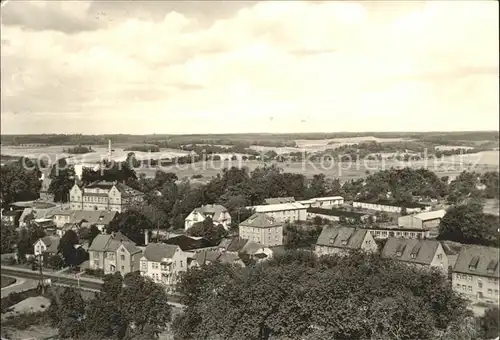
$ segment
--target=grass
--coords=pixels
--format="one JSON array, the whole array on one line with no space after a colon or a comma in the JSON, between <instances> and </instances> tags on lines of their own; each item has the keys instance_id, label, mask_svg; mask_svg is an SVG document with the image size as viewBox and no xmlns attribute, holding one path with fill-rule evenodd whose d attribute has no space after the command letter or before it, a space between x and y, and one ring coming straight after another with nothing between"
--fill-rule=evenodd
<instances>
[{"instance_id":1,"label":"grass","mask_svg":"<svg viewBox=\"0 0 500 340\"><path fill-rule=\"evenodd\" d=\"M11 277L3 276L1 276L0 280L1 284L1 288L7 287L15 283L16 281L16 279Z\"/></svg>"}]
</instances>

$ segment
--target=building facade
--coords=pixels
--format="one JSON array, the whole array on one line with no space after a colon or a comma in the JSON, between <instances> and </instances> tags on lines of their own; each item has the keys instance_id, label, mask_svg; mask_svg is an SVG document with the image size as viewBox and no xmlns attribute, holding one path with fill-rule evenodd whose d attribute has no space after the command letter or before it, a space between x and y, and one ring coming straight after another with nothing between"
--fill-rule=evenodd
<instances>
[{"instance_id":1,"label":"building facade","mask_svg":"<svg viewBox=\"0 0 500 340\"><path fill-rule=\"evenodd\" d=\"M249 240L255 242L267 247L272 246L278 246L283 244L283 223L275 220L272 216L270 216L265 213L256 213L239 225L239 238Z\"/></svg>"},{"instance_id":2,"label":"building facade","mask_svg":"<svg viewBox=\"0 0 500 340\"><path fill-rule=\"evenodd\" d=\"M388 238L380 255L385 258L391 258L405 263L406 264L422 267L431 268L436 268L443 272L446 276L448 272L448 259L440 242L433 240L426 240L394 238Z\"/></svg>"},{"instance_id":3,"label":"building facade","mask_svg":"<svg viewBox=\"0 0 500 340\"><path fill-rule=\"evenodd\" d=\"M306 200L304 200L298 201L307 208L329 208L342 205L344 204L344 198L341 196L333 196L331 197L319 197L313 198Z\"/></svg>"},{"instance_id":4,"label":"building facade","mask_svg":"<svg viewBox=\"0 0 500 340\"><path fill-rule=\"evenodd\" d=\"M103 270L105 274L111 274L119 271L122 275L132 272L139 271L140 258L142 257L142 250L126 237L120 233L115 234L107 235L97 235L89 248L89 267L92 269L99 269Z\"/></svg>"},{"instance_id":5,"label":"building facade","mask_svg":"<svg viewBox=\"0 0 500 340\"><path fill-rule=\"evenodd\" d=\"M226 208L221 205L215 204L209 204L203 206L199 208L194 209L185 219L185 230L190 229L195 223L202 222L207 218L210 217L215 225L221 225L227 230L229 230L232 221L231 216Z\"/></svg>"},{"instance_id":6,"label":"building facade","mask_svg":"<svg viewBox=\"0 0 500 340\"><path fill-rule=\"evenodd\" d=\"M452 279L453 288L456 292L473 301L499 305L499 281L500 277L498 264L500 255L498 248L473 245L464 245L460 252L453 268Z\"/></svg>"},{"instance_id":7,"label":"building facade","mask_svg":"<svg viewBox=\"0 0 500 340\"><path fill-rule=\"evenodd\" d=\"M413 202L409 203L397 203L386 201L378 201L374 202L362 201L353 201L353 207L356 208L371 210L387 212L400 214L405 207L407 213L412 214L426 211L430 211L431 206Z\"/></svg>"},{"instance_id":8,"label":"building facade","mask_svg":"<svg viewBox=\"0 0 500 340\"><path fill-rule=\"evenodd\" d=\"M315 247L315 252L317 256L330 255L330 254L345 255L354 250L358 250L371 253L377 251L378 247L375 241L369 232L365 229L350 227L325 227L318 238Z\"/></svg>"},{"instance_id":9,"label":"building facade","mask_svg":"<svg viewBox=\"0 0 500 340\"><path fill-rule=\"evenodd\" d=\"M115 211L120 213L126 210L133 205L143 202L143 193L140 192L121 183L100 181L98 181L81 188L76 183L70 191L70 204L71 210L84 210L88 211L105 210Z\"/></svg>"},{"instance_id":10,"label":"building facade","mask_svg":"<svg viewBox=\"0 0 500 340\"><path fill-rule=\"evenodd\" d=\"M55 236L46 236L42 238L41 238L35 242L34 247L34 255L37 256L44 254L52 255L57 254L60 241L60 238Z\"/></svg>"},{"instance_id":11,"label":"building facade","mask_svg":"<svg viewBox=\"0 0 500 340\"><path fill-rule=\"evenodd\" d=\"M442 218L446 215L446 211L442 209L440 210L419 213L402 216L398 218L398 226L402 229L414 229L419 230L426 231L426 237L437 237L438 233L438 228Z\"/></svg>"},{"instance_id":12,"label":"building facade","mask_svg":"<svg viewBox=\"0 0 500 340\"><path fill-rule=\"evenodd\" d=\"M180 273L187 271L188 267L188 261L190 254L181 250L180 246L161 243L148 243L140 260L140 269L141 275L149 277L155 282L166 286L169 291L174 291L180 277Z\"/></svg>"},{"instance_id":13,"label":"building facade","mask_svg":"<svg viewBox=\"0 0 500 340\"><path fill-rule=\"evenodd\" d=\"M297 221L305 221L307 218L307 208L301 204L297 202L293 203L288 203L269 205L261 205L246 207L249 209L253 209L257 213L264 213L273 218L276 222Z\"/></svg>"}]
</instances>

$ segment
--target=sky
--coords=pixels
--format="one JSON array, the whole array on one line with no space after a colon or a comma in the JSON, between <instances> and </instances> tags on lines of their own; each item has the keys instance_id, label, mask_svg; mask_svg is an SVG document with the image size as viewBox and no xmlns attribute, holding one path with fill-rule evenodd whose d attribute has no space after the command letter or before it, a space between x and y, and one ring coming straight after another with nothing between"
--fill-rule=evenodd
<instances>
[{"instance_id":1,"label":"sky","mask_svg":"<svg viewBox=\"0 0 500 340\"><path fill-rule=\"evenodd\" d=\"M267 132L272 133L313 132L499 130L499 18L497 1L280 1L276 2L230 1L177 2L173 1L32 1L10 0L1 8L1 132L7 134L64 133L100 134L107 133L158 134Z\"/></svg>"}]
</instances>

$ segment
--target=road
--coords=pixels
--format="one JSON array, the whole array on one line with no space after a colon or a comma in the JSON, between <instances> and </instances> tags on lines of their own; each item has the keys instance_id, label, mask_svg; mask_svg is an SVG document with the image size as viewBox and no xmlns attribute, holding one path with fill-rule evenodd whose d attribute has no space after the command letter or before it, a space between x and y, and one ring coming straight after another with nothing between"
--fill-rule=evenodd
<instances>
[{"instance_id":1,"label":"road","mask_svg":"<svg viewBox=\"0 0 500 340\"><path fill-rule=\"evenodd\" d=\"M44 279L51 278L51 285L62 286L67 286L77 288L82 290L86 290L98 292L102 289L103 280L85 277L76 277L73 275L61 273L49 272L43 272ZM40 279L40 275L39 271L33 271L29 269L9 266L1 266L0 271L2 275L10 276L20 278L29 279L26 281L36 282ZM180 304L180 297L169 295L169 301L171 305L180 308L185 307ZM2 289L2 297L5 295Z\"/></svg>"},{"instance_id":2,"label":"road","mask_svg":"<svg viewBox=\"0 0 500 340\"><path fill-rule=\"evenodd\" d=\"M38 281L27 279L18 278L16 282L13 284L8 286L1 289L1 298L3 298L12 293L18 293L32 289L37 287Z\"/></svg>"}]
</instances>

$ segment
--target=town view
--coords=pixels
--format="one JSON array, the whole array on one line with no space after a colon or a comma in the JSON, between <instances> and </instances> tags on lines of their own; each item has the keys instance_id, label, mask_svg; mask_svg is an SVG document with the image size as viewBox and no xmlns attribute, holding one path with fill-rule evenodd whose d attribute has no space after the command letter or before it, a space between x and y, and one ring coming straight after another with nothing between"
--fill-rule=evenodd
<instances>
[{"instance_id":1,"label":"town view","mask_svg":"<svg viewBox=\"0 0 500 340\"><path fill-rule=\"evenodd\" d=\"M1 244L1 340L500 340L499 40L498 1L57 1L6 0L1 2L1 127L0 166Z\"/></svg>"}]
</instances>

